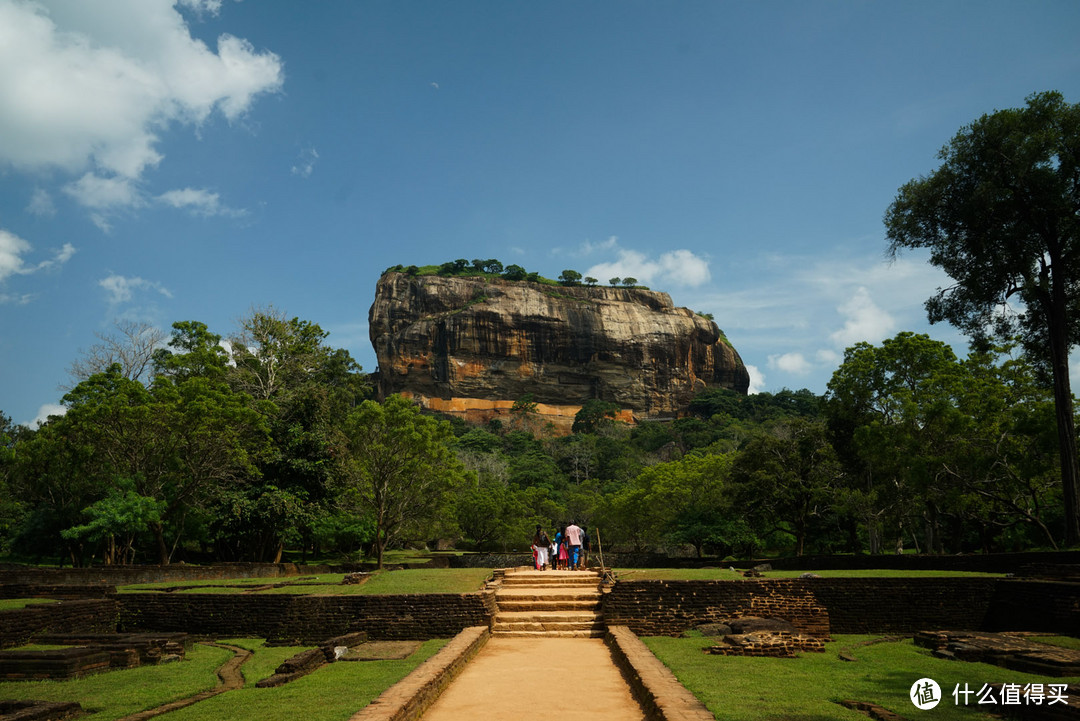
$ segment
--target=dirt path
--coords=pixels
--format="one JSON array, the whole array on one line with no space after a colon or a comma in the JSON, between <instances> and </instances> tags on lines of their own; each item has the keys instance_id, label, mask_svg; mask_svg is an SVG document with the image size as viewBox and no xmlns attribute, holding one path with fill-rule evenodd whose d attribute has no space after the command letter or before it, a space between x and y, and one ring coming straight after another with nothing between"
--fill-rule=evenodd
<instances>
[{"instance_id":1,"label":"dirt path","mask_svg":"<svg viewBox=\"0 0 1080 721\"><path fill-rule=\"evenodd\" d=\"M486 721L536 719L572 719L587 718L591 721L641 721L644 715L612 659L609 650L601 639L585 638L529 638L493 637L423 716L423 721Z\"/></svg>"},{"instance_id":2,"label":"dirt path","mask_svg":"<svg viewBox=\"0 0 1080 721\"><path fill-rule=\"evenodd\" d=\"M246 684L240 667L253 655L251 651L232 645L213 643L205 643L209 645L230 650L236 654L217 669L217 675L221 683L215 689L207 691L154 708L124 717L118 721L143 721L185 707L227 691L238 689Z\"/></svg>"}]
</instances>

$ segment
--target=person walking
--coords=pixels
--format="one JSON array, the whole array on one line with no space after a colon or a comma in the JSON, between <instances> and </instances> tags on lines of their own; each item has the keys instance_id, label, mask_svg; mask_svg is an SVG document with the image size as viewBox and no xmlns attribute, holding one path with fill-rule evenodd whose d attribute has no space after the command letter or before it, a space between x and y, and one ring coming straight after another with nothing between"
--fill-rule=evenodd
<instances>
[{"instance_id":1,"label":"person walking","mask_svg":"<svg viewBox=\"0 0 1080 721\"><path fill-rule=\"evenodd\" d=\"M559 570L568 570L568 559L569 561L566 537L566 526L563 526L556 535L555 541L557 548L557 563L556 568Z\"/></svg>"},{"instance_id":2,"label":"person walking","mask_svg":"<svg viewBox=\"0 0 1080 721\"><path fill-rule=\"evenodd\" d=\"M573 519L568 527L566 527L564 535L568 548L568 566L570 570L579 570L583 532Z\"/></svg>"},{"instance_id":3,"label":"person walking","mask_svg":"<svg viewBox=\"0 0 1080 721\"><path fill-rule=\"evenodd\" d=\"M548 563L548 557L550 545L550 540L547 535L540 525L537 524L532 542L532 547L534 551L535 566L536 570L545 570Z\"/></svg>"}]
</instances>

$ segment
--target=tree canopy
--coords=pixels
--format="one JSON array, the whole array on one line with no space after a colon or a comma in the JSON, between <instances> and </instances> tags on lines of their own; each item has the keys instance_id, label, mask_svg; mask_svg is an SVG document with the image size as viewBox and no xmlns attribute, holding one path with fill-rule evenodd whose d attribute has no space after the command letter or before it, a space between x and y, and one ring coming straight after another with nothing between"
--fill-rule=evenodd
<instances>
[{"instance_id":1,"label":"tree canopy","mask_svg":"<svg viewBox=\"0 0 1080 721\"><path fill-rule=\"evenodd\" d=\"M926 301L930 321L948 321L972 336L984 348L992 334L1004 339L1019 337L1053 382L1065 511L1065 539L1068 544L1080 543L1080 483L1068 362L1069 351L1080 339L1080 140L1080 105L1067 103L1059 92L1041 92L1027 97L1027 106L988 113L962 129L937 155L943 163L935 172L904 184L884 217L892 254L911 248L929 248L931 263L943 269L955 282Z\"/></svg>"}]
</instances>

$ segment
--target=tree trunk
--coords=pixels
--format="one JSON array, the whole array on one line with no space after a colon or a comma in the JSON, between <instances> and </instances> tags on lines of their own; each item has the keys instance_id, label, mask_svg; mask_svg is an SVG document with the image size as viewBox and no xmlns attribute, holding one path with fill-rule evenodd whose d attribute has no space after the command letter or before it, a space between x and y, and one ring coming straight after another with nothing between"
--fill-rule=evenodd
<instances>
[{"instance_id":1,"label":"tree trunk","mask_svg":"<svg viewBox=\"0 0 1080 721\"><path fill-rule=\"evenodd\" d=\"M279 542L276 548L274 556L273 563L277 564L281 563L283 552L283 543Z\"/></svg>"},{"instance_id":2,"label":"tree trunk","mask_svg":"<svg viewBox=\"0 0 1080 721\"><path fill-rule=\"evenodd\" d=\"M155 537L159 553L159 565L165 566L170 564L170 559L169 548L164 539L163 524L159 523L150 523L149 529Z\"/></svg>"},{"instance_id":3,"label":"tree trunk","mask_svg":"<svg viewBox=\"0 0 1080 721\"><path fill-rule=\"evenodd\" d=\"M1063 284L1059 282L1054 284L1049 321L1050 358L1052 367L1054 399L1059 443L1064 505L1065 535L1065 547L1074 546L1080 543L1080 500L1077 493L1080 488L1080 466L1078 462L1076 438L1073 415L1073 404L1068 365L1068 324L1064 294L1059 288Z\"/></svg>"}]
</instances>

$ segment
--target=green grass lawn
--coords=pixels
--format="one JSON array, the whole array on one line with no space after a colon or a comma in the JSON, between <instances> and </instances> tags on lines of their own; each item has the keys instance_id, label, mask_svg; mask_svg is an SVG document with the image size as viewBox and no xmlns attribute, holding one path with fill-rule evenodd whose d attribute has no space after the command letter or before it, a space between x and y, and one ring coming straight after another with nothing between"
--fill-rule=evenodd
<instances>
[{"instance_id":1,"label":"green grass lawn","mask_svg":"<svg viewBox=\"0 0 1080 721\"><path fill-rule=\"evenodd\" d=\"M745 580L741 573L725 568L674 569L661 568L645 569L633 569L623 568L615 570L619 579L624 581L641 580ZM953 577L1001 577L1005 575L973 572L906 570L890 570L860 569L858 570L833 570L811 571L824 578L884 578ZM807 571L772 571L764 573L763 578L797 578Z\"/></svg>"},{"instance_id":2,"label":"green grass lawn","mask_svg":"<svg viewBox=\"0 0 1080 721\"><path fill-rule=\"evenodd\" d=\"M186 656L186 661L160 665L105 672L79 679L64 681L38 681L0 682L0 698L25 700L32 699L79 702L84 709L95 712L86 718L95 721L108 721L215 688L218 682L215 670L233 655L226 650L197 644Z\"/></svg>"},{"instance_id":3,"label":"green grass lawn","mask_svg":"<svg viewBox=\"0 0 1080 721\"><path fill-rule=\"evenodd\" d=\"M19 599L0 599L0 611L7 610L14 610L21 609L29 605L55 603L54 599L33 598Z\"/></svg>"},{"instance_id":4,"label":"green grass lawn","mask_svg":"<svg viewBox=\"0 0 1080 721\"><path fill-rule=\"evenodd\" d=\"M970 707L956 706L952 693L956 683L978 691L984 683L1002 682L1027 683L1076 683L1080 678L1052 679L1016 672L994 666L936 659L927 650L915 647L911 639L864 646L857 645L876 636L837 635L826 647L826 653L804 653L795 659L725 657L709 655L701 650L718 640L704 637L680 638L655 637L642 640L720 720L759 721L823 721L827 719L865 721L866 716L838 705L836 701L847 699L876 703L908 719L923 713L912 704L908 695L912 684L927 676L941 686L943 699L936 708L929 712L935 720L991 718L980 710L973 695ZM836 654L842 647L855 656L856 662L840 661Z\"/></svg>"},{"instance_id":5,"label":"green grass lawn","mask_svg":"<svg viewBox=\"0 0 1080 721\"><path fill-rule=\"evenodd\" d=\"M315 576L276 578L153 583L124 586L118 590L123 593L132 592L160 591L179 586L199 586L176 593L243 593L256 587L285 583L297 583L303 585L289 585L278 588L268 588L254 593L315 594L350 595L357 594L374 595L424 594L429 593L466 593L478 591L492 574L491 569L476 568L458 569L429 569L425 568L375 572L374 576L365 583L357 585L341 585L344 574L323 574Z\"/></svg>"},{"instance_id":6,"label":"green grass lawn","mask_svg":"<svg viewBox=\"0 0 1080 721\"><path fill-rule=\"evenodd\" d=\"M270 689L256 689L254 683L272 674L282 661L311 647L265 647L263 639L222 639L221 642L252 650L254 655L242 668L246 684L243 689L227 692L163 716L168 721L230 720L273 721L329 721L346 719L445 645L445 638L427 641L407 659L392 661L341 662L324 666L313 673L283 686ZM215 688L219 682L214 671L233 655L228 650L197 644L181 662L100 673L86 678L67 681L0 682L0 698L75 701L92 713L86 718L92 721L108 721Z\"/></svg>"},{"instance_id":7,"label":"green grass lawn","mask_svg":"<svg viewBox=\"0 0 1080 721\"><path fill-rule=\"evenodd\" d=\"M428 641L406 659L392 661L341 662L330 664L292 682L276 688L256 689L253 684L254 675L248 677L248 684L245 688L219 695L163 717L163 721L276 721L339 721L347 719L445 645L446 640L437 639ZM262 651L256 650L256 659ZM289 649L294 653L300 649Z\"/></svg>"},{"instance_id":8,"label":"green grass lawn","mask_svg":"<svg viewBox=\"0 0 1080 721\"><path fill-rule=\"evenodd\" d=\"M265 646L265 639L239 638L232 639L218 639L219 643L231 645L252 651L253 655L241 668L246 684L253 685L259 681L272 675L280 664L287 659L301 652L315 648L314 646L295 647L289 646Z\"/></svg>"},{"instance_id":9,"label":"green grass lawn","mask_svg":"<svg viewBox=\"0 0 1080 721\"><path fill-rule=\"evenodd\" d=\"M1036 641L1059 647L1075 650L1080 650L1080 638L1065 636L1040 636L1029 639Z\"/></svg>"}]
</instances>

